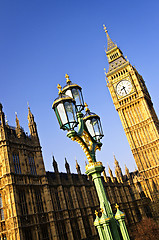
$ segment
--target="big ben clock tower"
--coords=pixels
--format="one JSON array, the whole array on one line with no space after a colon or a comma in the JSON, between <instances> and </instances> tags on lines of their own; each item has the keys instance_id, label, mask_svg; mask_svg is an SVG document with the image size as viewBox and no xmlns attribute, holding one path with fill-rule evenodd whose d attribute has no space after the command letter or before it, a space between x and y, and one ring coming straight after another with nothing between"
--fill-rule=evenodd
<instances>
[{"instance_id":1,"label":"big ben clock tower","mask_svg":"<svg viewBox=\"0 0 159 240\"><path fill-rule=\"evenodd\" d=\"M113 42L110 38L107 31L106 27L104 25L104 29L107 36L107 48L106 53L108 60L109 64L109 68L106 74L107 80L107 84L116 109L118 112L120 118L129 143L130 147L138 168L141 178L142 187L143 187L147 195L154 201L157 199L157 194L159 190L158 184L159 174L159 149L158 151L159 143L159 122L152 103L151 98L147 89L144 81L142 77L138 72L123 55L122 51Z\"/></svg>"}]
</instances>

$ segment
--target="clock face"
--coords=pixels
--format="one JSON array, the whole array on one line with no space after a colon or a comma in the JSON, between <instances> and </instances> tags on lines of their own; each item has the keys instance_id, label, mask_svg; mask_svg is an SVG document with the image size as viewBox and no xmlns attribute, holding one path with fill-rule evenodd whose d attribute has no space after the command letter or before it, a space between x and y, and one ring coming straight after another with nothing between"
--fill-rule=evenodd
<instances>
[{"instance_id":1,"label":"clock face","mask_svg":"<svg viewBox=\"0 0 159 240\"><path fill-rule=\"evenodd\" d=\"M116 87L116 91L119 96L125 96L130 93L132 89L132 85L130 81L126 80L123 80L119 82Z\"/></svg>"}]
</instances>

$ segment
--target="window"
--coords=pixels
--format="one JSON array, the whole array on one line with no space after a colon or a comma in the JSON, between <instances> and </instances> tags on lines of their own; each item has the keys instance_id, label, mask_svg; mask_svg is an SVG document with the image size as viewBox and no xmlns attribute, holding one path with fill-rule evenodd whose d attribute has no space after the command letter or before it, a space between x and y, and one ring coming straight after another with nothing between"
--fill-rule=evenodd
<instances>
[{"instance_id":1,"label":"window","mask_svg":"<svg viewBox=\"0 0 159 240\"><path fill-rule=\"evenodd\" d=\"M29 162L30 169L30 173L33 175L37 175L36 170L35 162L34 161L34 157L30 155L28 158Z\"/></svg>"},{"instance_id":2,"label":"window","mask_svg":"<svg viewBox=\"0 0 159 240\"><path fill-rule=\"evenodd\" d=\"M44 212L42 199L40 190L35 190L35 196L37 209L38 213L43 212Z\"/></svg>"},{"instance_id":3,"label":"window","mask_svg":"<svg viewBox=\"0 0 159 240\"><path fill-rule=\"evenodd\" d=\"M19 202L22 216L23 215L27 215L28 214L28 210L27 205L25 193L24 191L19 191Z\"/></svg>"},{"instance_id":4,"label":"window","mask_svg":"<svg viewBox=\"0 0 159 240\"><path fill-rule=\"evenodd\" d=\"M4 213L3 208L2 197L0 193L0 221L3 221L4 219Z\"/></svg>"},{"instance_id":5,"label":"window","mask_svg":"<svg viewBox=\"0 0 159 240\"><path fill-rule=\"evenodd\" d=\"M74 239L79 240L81 239L81 236L79 228L78 223L76 218L70 220L73 234Z\"/></svg>"},{"instance_id":6,"label":"window","mask_svg":"<svg viewBox=\"0 0 159 240\"><path fill-rule=\"evenodd\" d=\"M64 188L64 192L66 201L68 206L68 209L73 209L74 208L73 203L72 196L69 188Z\"/></svg>"},{"instance_id":7,"label":"window","mask_svg":"<svg viewBox=\"0 0 159 240\"><path fill-rule=\"evenodd\" d=\"M85 205L83 197L82 192L80 188L76 188L76 192L77 194L78 200L80 207L81 208L85 207Z\"/></svg>"},{"instance_id":8,"label":"window","mask_svg":"<svg viewBox=\"0 0 159 240\"><path fill-rule=\"evenodd\" d=\"M31 228L23 228L24 238L26 240L32 240L32 235Z\"/></svg>"},{"instance_id":9,"label":"window","mask_svg":"<svg viewBox=\"0 0 159 240\"><path fill-rule=\"evenodd\" d=\"M6 234L2 234L0 237L0 240L7 240Z\"/></svg>"},{"instance_id":10,"label":"window","mask_svg":"<svg viewBox=\"0 0 159 240\"><path fill-rule=\"evenodd\" d=\"M48 229L47 230L47 225L41 225L42 239L43 240L49 240Z\"/></svg>"},{"instance_id":11,"label":"window","mask_svg":"<svg viewBox=\"0 0 159 240\"><path fill-rule=\"evenodd\" d=\"M132 187L128 187L131 197L133 201L135 200L135 196L131 188Z\"/></svg>"},{"instance_id":12,"label":"window","mask_svg":"<svg viewBox=\"0 0 159 240\"><path fill-rule=\"evenodd\" d=\"M149 206L147 205L145 206L144 207L144 208L146 215L148 218L152 218L152 214Z\"/></svg>"},{"instance_id":13,"label":"window","mask_svg":"<svg viewBox=\"0 0 159 240\"><path fill-rule=\"evenodd\" d=\"M14 153L12 154L13 160L15 173L20 174L21 174L21 169L20 165L19 156L17 153Z\"/></svg>"},{"instance_id":14,"label":"window","mask_svg":"<svg viewBox=\"0 0 159 240\"><path fill-rule=\"evenodd\" d=\"M91 228L89 222L88 216L83 216L83 221L85 228L85 230L88 238L89 236L91 239L92 233Z\"/></svg>"},{"instance_id":15,"label":"window","mask_svg":"<svg viewBox=\"0 0 159 240\"><path fill-rule=\"evenodd\" d=\"M59 221L58 220L57 229L58 227L58 231L60 238L60 240L67 240L68 239L66 229L65 221L63 220Z\"/></svg>"},{"instance_id":16,"label":"window","mask_svg":"<svg viewBox=\"0 0 159 240\"><path fill-rule=\"evenodd\" d=\"M52 202L55 212L57 210L61 210L60 200L59 197L57 189L53 188L51 190L51 194Z\"/></svg>"}]
</instances>

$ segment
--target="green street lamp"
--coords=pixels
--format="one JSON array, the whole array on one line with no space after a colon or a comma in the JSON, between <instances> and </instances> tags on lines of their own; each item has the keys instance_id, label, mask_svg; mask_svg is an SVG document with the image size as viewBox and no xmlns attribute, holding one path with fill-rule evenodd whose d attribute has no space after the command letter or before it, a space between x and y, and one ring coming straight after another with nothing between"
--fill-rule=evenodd
<instances>
[{"instance_id":1,"label":"green street lamp","mask_svg":"<svg viewBox=\"0 0 159 240\"><path fill-rule=\"evenodd\" d=\"M54 110L59 123L61 129L69 131L66 136L79 143L85 153L88 160L89 164L86 165L86 174L91 175L94 182L97 193L99 200L102 214L101 218L98 217L98 213L96 210L96 218L93 224L96 226L101 240L130 240L126 227L124 217L118 217L118 214L114 217L109 201L107 199L104 187L101 176L102 171L103 172L104 168L101 162L97 162L95 154L96 150L100 150L102 145L100 141L103 136L102 125L101 127L100 117L94 113L90 112L87 104L84 104L82 93L82 88L76 84L73 84L70 80L67 74L65 76L67 80L67 84L62 90L60 85L58 83L59 94L58 98L56 98L52 106ZM86 113L87 114L83 115L82 110L84 110L84 105ZM78 131L74 131L77 126L78 124ZM119 213L119 209L116 211Z\"/></svg>"},{"instance_id":2,"label":"green street lamp","mask_svg":"<svg viewBox=\"0 0 159 240\"><path fill-rule=\"evenodd\" d=\"M65 77L67 79L66 83L67 81L67 85L63 87L63 88L62 92L66 95L69 96L75 100L76 104L77 111L80 112L84 109L84 102L82 94L82 88L76 84L72 83L70 79L69 78L68 74L66 74Z\"/></svg>"},{"instance_id":3,"label":"green street lamp","mask_svg":"<svg viewBox=\"0 0 159 240\"><path fill-rule=\"evenodd\" d=\"M62 93L61 88L62 87L58 84L59 93L59 97L55 99L55 100L52 107L54 110L60 126L63 130L73 130L76 125L77 127L78 121L77 123L76 112L76 103L74 99Z\"/></svg>"},{"instance_id":4,"label":"green street lamp","mask_svg":"<svg viewBox=\"0 0 159 240\"><path fill-rule=\"evenodd\" d=\"M86 110L85 108L86 113L87 114L85 114L83 119L86 125L86 126L92 137L92 138L98 142L100 142L100 139L104 136L103 133L101 124L100 119L100 117L94 113L91 113L89 109L88 110L88 106L89 105L85 104Z\"/></svg>"}]
</instances>

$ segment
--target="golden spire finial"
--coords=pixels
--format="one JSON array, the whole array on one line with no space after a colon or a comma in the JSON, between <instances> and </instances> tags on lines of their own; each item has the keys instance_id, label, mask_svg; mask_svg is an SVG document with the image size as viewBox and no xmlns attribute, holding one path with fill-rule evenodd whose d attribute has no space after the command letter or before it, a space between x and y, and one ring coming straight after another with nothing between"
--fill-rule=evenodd
<instances>
[{"instance_id":1,"label":"golden spire finial","mask_svg":"<svg viewBox=\"0 0 159 240\"><path fill-rule=\"evenodd\" d=\"M95 210L95 215L98 216L98 212L99 211Z\"/></svg>"},{"instance_id":2,"label":"golden spire finial","mask_svg":"<svg viewBox=\"0 0 159 240\"><path fill-rule=\"evenodd\" d=\"M84 104L85 106L85 110L86 112L89 111L88 105L86 103Z\"/></svg>"},{"instance_id":3,"label":"golden spire finial","mask_svg":"<svg viewBox=\"0 0 159 240\"><path fill-rule=\"evenodd\" d=\"M70 83L71 82L69 78L69 75L67 74L65 74L65 77L67 81L67 83Z\"/></svg>"},{"instance_id":4,"label":"golden spire finial","mask_svg":"<svg viewBox=\"0 0 159 240\"><path fill-rule=\"evenodd\" d=\"M61 94L62 92L61 88L62 90L62 88L60 84L58 84L57 87L59 91L58 94Z\"/></svg>"},{"instance_id":5,"label":"golden spire finial","mask_svg":"<svg viewBox=\"0 0 159 240\"><path fill-rule=\"evenodd\" d=\"M116 202L115 208L118 209L119 209L119 206Z\"/></svg>"},{"instance_id":6,"label":"golden spire finial","mask_svg":"<svg viewBox=\"0 0 159 240\"><path fill-rule=\"evenodd\" d=\"M107 29L105 25L103 23L103 27L107 37L107 51L106 52L116 47L116 44L114 44L109 35Z\"/></svg>"},{"instance_id":7,"label":"golden spire finial","mask_svg":"<svg viewBox=\"0 0 159 240\"><path fill-rule=\"evenodd\" d=\"M27 102L28 108L29 111L30 109L29 102Z\"/></svg>"},{"instance_id":8,"label":"golden spire finial","mask_svg":"<svg viewBox=\"0 0 159 240\"><path fill-rule=\"evenodd\" d=\"M106 34L108 32L105 25L103 23L103 27L105 31Z\"/></svg>"}]
</instances>

